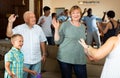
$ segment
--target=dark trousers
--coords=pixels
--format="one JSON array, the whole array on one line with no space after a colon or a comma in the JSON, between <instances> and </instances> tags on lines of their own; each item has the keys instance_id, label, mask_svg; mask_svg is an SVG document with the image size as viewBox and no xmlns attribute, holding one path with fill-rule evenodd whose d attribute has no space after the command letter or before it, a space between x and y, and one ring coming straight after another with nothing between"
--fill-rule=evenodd
<instances>
[{"instance_id":1,"label":"dark trousers","mask_svg":"<svg viewBox=\"0 0 120 78\"><path fill-rule=\"evenodd\" d=\"M63 78L72 78L72 68L74 70L76 77L77 78L87 78L87 74L86 65L75 64L71 64L58 61L60 66L62 77Z\"/></svg>"},{"instance_id":2,"label":"dark trousers","mask_svg":"<svg viewBox=\"0 0 120 78\"><path fill-rule=\"evenodd\" d=\"M47 37L48 46L49 45L55 45L54 40L54 38L52 37Z\"/></svg>"}]
</instances>

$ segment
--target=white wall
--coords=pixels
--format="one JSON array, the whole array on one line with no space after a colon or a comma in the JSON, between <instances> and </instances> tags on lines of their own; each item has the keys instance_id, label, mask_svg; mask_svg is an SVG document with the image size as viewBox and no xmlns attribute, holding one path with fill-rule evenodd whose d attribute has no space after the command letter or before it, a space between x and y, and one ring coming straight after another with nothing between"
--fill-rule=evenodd
<instances>
[{"instance_id":1,"label":"white wall","mask_svg":"<svg viewBox=\"0 0 120 78\"><path fill-rule=\"evenodd\" d=\"M79 0L43 0L43 6L47 6L46 5L50 7L51 7L51 12L55 12L55 8L64 7L67 9L69 9L74 5L78 5L80 6L82 10L85 8L92 8L93 10L93 14L98 16L101 17L103 16L103 11L114 10L116 14L116 18L115 16L116 19L120 18L120 13L119 15L120 11L120 10L118 6L119 6L119 0L99 0L100 2L100 3L96 5L91 5L93 4L89 5L85 4L87 5L80 5L78 3Z\"/></svg>"},{"instance_id":2,"label":"white wall","mask_svg":"<svg viewBox=\"0 0 120 78\"><path fill-rule=\"evenodd\" d=\"M29 0L29 10L34 12L34 0Z\"/></svg>"}]
</instances>

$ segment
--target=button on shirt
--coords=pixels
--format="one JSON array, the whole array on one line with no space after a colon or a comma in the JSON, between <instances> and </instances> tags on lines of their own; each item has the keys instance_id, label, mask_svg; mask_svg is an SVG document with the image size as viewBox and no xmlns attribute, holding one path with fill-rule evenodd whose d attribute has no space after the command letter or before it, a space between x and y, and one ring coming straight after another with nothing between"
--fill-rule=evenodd
<instances>
[{"instance_id":1,"label":"button on shirt","mask_svg":"<svg viewBox=\"0 0 120 78\"><path fill-rule=\"evenodd\" d=\"M40 26L36 25L32 26L34 27L30 29L27 24L23 24L16 26L13 30L13 34L21 34L23 36L24 40L23 46L21 50L23 52L24 56L24 63L29 64L35 64L41 61L41 55L40 42L45 42L46 40L46 38Z\"/></svg>"}]
</instances>

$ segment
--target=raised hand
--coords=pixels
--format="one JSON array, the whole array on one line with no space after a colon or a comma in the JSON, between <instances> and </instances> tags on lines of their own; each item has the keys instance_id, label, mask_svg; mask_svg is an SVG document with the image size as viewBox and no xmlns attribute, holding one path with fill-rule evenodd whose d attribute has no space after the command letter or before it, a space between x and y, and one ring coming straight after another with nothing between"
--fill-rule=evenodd
<instances>
[{"instance_id":1,"label":"raised hand","mask_svg":"<svg viewBox=\"0 0 120 78\"><path fill-rule=\"evenodd\" d=\"M8 19L9 22L12 23L16 20L16 18L15 14L14 14L10 15L10 17Z\"/></svg>"},{"instance_id":2,"label":"raised hand","mask_svg":"<svg viewBox=\"0 0 120 78\"><path fill-rule=\"evenodd\" d=\"M40 24L43 24L45 22L44 18L42 18Z\"/></svg>"},{"instance_id":3,"label":"raised hand","mask_svg":"<svg viewBox=\"0 0 120 78\"><path fill-rule=\"evenodd\" d=\"M53 18L52 22L52 26L53 25L55 29L59 29L59 25L60 25L58 20L55 19L57 18Z\"/></svg>"}]
</instances>

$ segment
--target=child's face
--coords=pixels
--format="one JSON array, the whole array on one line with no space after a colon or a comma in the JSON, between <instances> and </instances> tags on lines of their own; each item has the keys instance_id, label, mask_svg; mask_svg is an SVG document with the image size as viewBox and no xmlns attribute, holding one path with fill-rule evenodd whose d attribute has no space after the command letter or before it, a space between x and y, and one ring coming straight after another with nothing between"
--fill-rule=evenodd
<instances>
[{"instance_id":1,"label":"child's face","mask_svg":"<svg viewBox=\"0 0 120 78\"><path fill-rule=\"evenodd\" d=\"M21 49L21 48L23 44L23 37L19 36L18 36L13 40L12 41L13 47L18 48L16 49Z\"/></svg>"}]
</instances>

